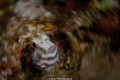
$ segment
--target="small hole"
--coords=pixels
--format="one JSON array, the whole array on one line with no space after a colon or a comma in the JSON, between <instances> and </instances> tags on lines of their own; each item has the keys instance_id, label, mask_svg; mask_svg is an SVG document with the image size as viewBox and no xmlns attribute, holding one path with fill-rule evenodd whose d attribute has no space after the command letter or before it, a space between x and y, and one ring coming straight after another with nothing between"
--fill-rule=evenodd
<instances>
[{"instance_id":1,"label":"small hole","mask_svg":"<svg viewBox=\"0 0 120 80\"><path fill-rule=\"evenodd\" d=\"M31 44L34 46L32 47L36 47L36 44L35 43Z\"/></svg>"}]
</instances>

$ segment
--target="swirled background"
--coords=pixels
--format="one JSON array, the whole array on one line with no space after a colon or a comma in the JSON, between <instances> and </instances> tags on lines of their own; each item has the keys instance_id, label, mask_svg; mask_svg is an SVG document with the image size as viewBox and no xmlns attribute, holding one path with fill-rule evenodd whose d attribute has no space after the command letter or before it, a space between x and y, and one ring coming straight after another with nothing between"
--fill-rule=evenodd
<instances>
[{"instance_id":1,"label":"swirled background","mask_svg":"<svg viewBox=\"0 0 120 80\"><path fill-rule=\"evenodd\" d=\"M120 57L120 35L119 16L118 14L120 10L118 0L0 0L0 80L48 80L51 78L70 78L73 80L120 80L119 73L120 75L120 63L119 65ZM48 71L40 70L33 68L30 64L30 49L29 42L32 36L30 35L36 35L36 31L33 30L35 29L39 32L44 32L50 39L54 44L58 46L59 58L57 62L54 66L54 68Z\"/></svg>"}]
</instances>

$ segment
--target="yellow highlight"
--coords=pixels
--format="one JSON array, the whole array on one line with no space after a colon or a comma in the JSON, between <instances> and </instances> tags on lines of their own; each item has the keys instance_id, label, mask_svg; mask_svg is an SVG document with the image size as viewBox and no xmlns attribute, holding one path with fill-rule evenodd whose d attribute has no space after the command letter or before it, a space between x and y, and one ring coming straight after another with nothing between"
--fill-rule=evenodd
<instances>
[{"instance_id":1,"label":"yellow highlight","mask_svg":"<svg viewBox=\"0 0 120 80\"><path fill-rule=\"evenodd\" d=\"M32 27L37 27L37 22L32 22Z\"/></svg>"},{"instance_id":2,"label":"yellow highlight","mask_svg":"<svg viewBox=\"0 0 120 80\"><path fill-rule=\"evenodd\" d=\"M45 30L49 30L53 29L53 25L49 23L46 23L44 29Z\"/></svg>"}]
</instances>

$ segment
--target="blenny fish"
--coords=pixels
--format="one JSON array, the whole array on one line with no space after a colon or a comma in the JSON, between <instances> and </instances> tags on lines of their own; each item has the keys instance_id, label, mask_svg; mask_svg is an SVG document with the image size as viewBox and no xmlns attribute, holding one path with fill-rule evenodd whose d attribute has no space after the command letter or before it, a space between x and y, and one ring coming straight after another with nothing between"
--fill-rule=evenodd
<instances>
[{"instance_id":1,"label":"blenny fish","mask_svg":"<svg viewBox=\"0 0 120 80\"><path fill-rule=\"evenodd\" d=\"M33 48L31 52L31 62L34 67L38 69L50 70L54 65L57 61L58 59L58 47L53 43L52 43L47 35L43 33L38 33L38 36L37 37L33 37L32 40L32 48Z\"/></svg>"}]
</instances>

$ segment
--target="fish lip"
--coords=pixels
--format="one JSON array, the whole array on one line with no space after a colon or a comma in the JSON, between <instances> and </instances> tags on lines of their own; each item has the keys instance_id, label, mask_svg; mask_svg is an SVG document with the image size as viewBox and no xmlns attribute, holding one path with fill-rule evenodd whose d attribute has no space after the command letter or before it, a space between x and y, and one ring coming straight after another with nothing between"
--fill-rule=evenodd
<instances>
[{"instance_id":1,"label":"fish lip","mask_svg":"<svg viewBox=\"0 0 120 80\"><path fill-rule=\"evenodd\" d=\"M57 46L55 45L53 46L51 46L46 52L45 50L45 54L54 53L57 48Z\"/></svg>"}]
</instances>

